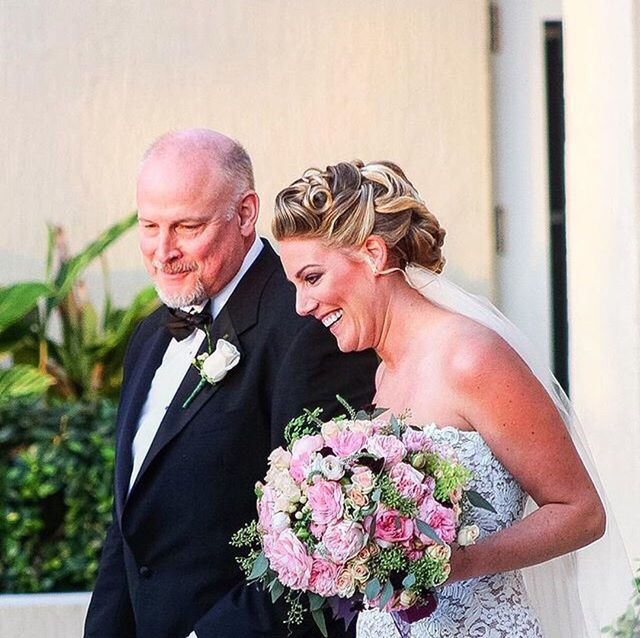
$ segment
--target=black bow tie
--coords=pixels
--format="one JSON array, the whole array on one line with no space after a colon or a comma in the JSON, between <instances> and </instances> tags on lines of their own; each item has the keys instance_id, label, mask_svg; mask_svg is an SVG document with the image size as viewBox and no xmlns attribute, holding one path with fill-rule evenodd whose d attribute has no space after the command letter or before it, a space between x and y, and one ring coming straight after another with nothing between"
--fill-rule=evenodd
<instances>
[{"instance_id":1,"label":"black bow tie","mask_svg":"<svg viewBox=\"0 0 640 638\"><path fill-rule=\"evenodd\" d=\"M170 333L176 340L180 341L191 335L196 328L204 329L213 322L212 315L206 310L189 313L179 309L169 308L169 315L167 319L166 326Z\"/></svg>"}]
</instances>

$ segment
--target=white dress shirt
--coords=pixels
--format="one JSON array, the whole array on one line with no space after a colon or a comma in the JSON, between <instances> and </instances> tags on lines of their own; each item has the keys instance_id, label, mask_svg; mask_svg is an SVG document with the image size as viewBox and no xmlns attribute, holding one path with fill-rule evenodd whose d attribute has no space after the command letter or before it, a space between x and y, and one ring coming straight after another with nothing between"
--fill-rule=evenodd
<instances>
[{"instance_id":1,"label":"white dress shirt","mask_svg":"<svg viewBox=\"0 0 640 638\"><path fill-rule=\"evenodd\" d=\"M165 413L191 365L205 337L204 330L196 329L191 335L180 341L172 338L163 357L161 364L155 372L147 397L141 411L136 432L132 446L133 463L129 486L129 491L135 481L146 456L157 433ZM264 244L257 235L255 240L245 257L240 269L227 285L211 300L211 313L214 320L222 309L244 275L259 255ZM207 303L206 301L199 305L182 309L188 311L201 311Z\"/></svg>"}]
</instances>

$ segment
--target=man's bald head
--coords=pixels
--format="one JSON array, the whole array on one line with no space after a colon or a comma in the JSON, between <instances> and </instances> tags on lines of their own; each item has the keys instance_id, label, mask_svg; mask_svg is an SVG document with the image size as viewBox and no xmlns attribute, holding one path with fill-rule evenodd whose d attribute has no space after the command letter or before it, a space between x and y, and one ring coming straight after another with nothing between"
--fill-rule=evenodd
<instances>
[{"instance_id":1,"label":"man's bald head","mask_svg":"<svg viewBox=\"0 0 640 638\"><path fill-rule=\"evenodd\" d=\"M253 170L251 159L240 143L219 132L202 128L194 128L166 133L154 141L144 154L140 166L141 171L148 160L169 157L178 164L192 165L197 163L201 165L201 169L214 171L221 170L227 177L237 193L255 189Z\"/></svg>"}]
</instances>

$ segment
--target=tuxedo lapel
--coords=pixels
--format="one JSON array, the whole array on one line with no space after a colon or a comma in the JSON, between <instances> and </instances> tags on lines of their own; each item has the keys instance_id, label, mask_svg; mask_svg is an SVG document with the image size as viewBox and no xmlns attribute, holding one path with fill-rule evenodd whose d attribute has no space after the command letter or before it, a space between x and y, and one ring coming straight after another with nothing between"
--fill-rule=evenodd
<instances>
[{"instance_id":1,"label":"tuxedo lapel","mask_svg":"<svg viewBox=\"0 0 640 638\"><path fill-rule=\"evenodd\" d=\"M161 362L167 347L171 339L171 335L164 327L165 313L159 313L159 319L148 344L144 344L140 357L131 371L126 390L123 395L118 415L118 430L116 465L115 472L115 487L116 509L120 514L126 498L132 466L132 445L141 409L147 396L154 375Z\"/></svg>"},{"instance_id":2,"label":"tuxedo lapel","mask_svg":"<svg viewBox=\"0 0 640 638\"><path fill-rule=\"evenodd\" d=\"M214 322L211 333L211 347L215 348L218 339L223 338L237 347L240 353L240 362L228 374L242 374L243 358L241 335L257 322L261 294L267 281L278 264L278 258L266 241L262 252L240 282ZM207 383L193 399L186 408L182 407L200 381L200 373L194 366L190 366L164 417L132 487L131 494L135 490L145 472L159 454L185 427L203 407L225 384L225 379L214 385ZM198 354L207 352L208 344L205 338Z\"/></svg>"}]
</instances>

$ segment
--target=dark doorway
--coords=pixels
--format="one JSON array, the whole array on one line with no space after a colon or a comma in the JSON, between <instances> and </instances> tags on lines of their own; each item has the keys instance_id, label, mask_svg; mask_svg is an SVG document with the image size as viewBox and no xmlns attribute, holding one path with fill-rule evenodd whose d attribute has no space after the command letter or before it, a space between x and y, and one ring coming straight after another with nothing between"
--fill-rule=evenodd
<instances>
[{"instance_id":1,"label":"dark doorway","mask_svg":"<svg viewBox=\"0 0 640 638\"><path fill-rule=\"evenodd\" d=\"M567 269L566 244L564 147L565 137L564 114L563 79L562 23L553 21L544 23L547 109L548 151L548 173L550 216L550 235L552 314L553 360L554 374L566 392L569 392L568 347L569 335L567 300Z\"/></svg>"}]
</instances>

